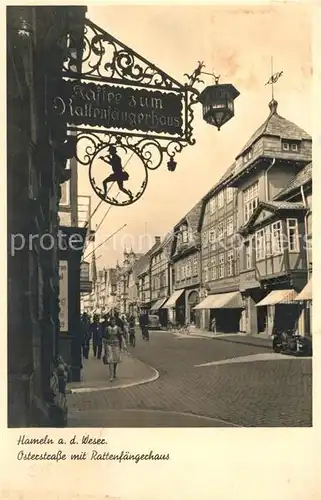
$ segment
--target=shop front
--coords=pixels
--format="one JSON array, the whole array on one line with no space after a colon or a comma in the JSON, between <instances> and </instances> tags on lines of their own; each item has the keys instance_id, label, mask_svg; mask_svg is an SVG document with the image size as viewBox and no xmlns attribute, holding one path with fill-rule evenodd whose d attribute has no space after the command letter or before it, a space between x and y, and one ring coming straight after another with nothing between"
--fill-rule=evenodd
<instances>
[{"instance_id":1,"label":"shop front","mask_svg":"<svg viewBox=\"0 0 321 500\"><path fill-rule=\"evenodd\" d=\"M185 304L184 289L180 289L175 291L164 304L163 307L164 310L167 310L168 316L168 323L171 323L173 325L185 325Z\"/></svg>"},{"instance_id":2,"label":"shop front","mask_svg":"<svg viewBox=\"0 0 321 500\"><path fill-rule=\"evenodd\" d=\"M161 327L166 327L168 322L168 311L167 309L163 309L163 305L164 305L168 298L169 297L164 297L160 299L159 299L154 303L150 309L150 314L157 315L158 315L159 319L159 323Z\"/></svg>"},{"instance_id":3,"label":"shop front","mask_svg":"<svg viewBox=\"0 0 321 500\"><path fill-rule=\"evenodd\" d=\"M312 277L306 285L298 295L295 299L301 306L304 319L304 323L303 328L300 332L301 336L302 335L312 336Z\"/></svg>"},{"instance_id":4,"label":"shop front","mask_svg":"<svg viewBox=\"0 0 321 500\"><path fill-rule=\"evenodd\" d=\"M198 304L195 306L194 310L209 310L209 329L215 332L226 333L238 333L240 330L240 323L242 311L244 308L243 300L239 291L229 292L230 293L213 294L209 295Z\"/></svg>"}]
</instances>

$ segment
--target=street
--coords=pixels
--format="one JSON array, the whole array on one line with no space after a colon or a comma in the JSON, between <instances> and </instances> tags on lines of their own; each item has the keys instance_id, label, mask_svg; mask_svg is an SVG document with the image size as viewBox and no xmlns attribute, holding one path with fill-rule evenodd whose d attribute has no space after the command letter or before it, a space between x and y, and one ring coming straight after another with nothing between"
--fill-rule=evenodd
<instances>
[{"instance_id":1,"label":"street","mask_svg":"<svg viewBox=\"0 0 321 500\"><path fill-rule=\"evenodd\" d=\"M178 336L165 332L151 332L150 342L142 341L138 330L136 348L130 348L133 359L138 359L158 371L159 376L157 380L137 386L74 393L69 396L69 427L255 427L312 426L312 360L302 359L274 354L272 350L263 345L252 346L241 342L229 342L222 338L192 338L188 336Z\"/></svg>"}]
</instances>

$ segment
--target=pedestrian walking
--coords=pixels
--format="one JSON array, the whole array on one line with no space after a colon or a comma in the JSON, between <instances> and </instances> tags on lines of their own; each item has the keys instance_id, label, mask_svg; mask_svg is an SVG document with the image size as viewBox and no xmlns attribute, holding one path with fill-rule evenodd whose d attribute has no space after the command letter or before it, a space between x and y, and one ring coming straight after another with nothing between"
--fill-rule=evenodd
<instances>
[{"instance_id":1,"label":"pedestrian walking","mask_svg":"<svg viewBox=\"0 0 321 500\"><path fill-rule=\"evenodd\" d=\"M123 333L126 340L127 344L129 343L129 323L125 315L123 315L121 319L122 319L123 327Z\"/></svg>"},{"instance_id":2,"label":"pedestrian walking","mask_svg":"<svg viewBox=\"0 0 321 500\"><path fill-rule=\"evenodd\" d=\"M90 321L89 317L87 313L83 313L80 324L81 332L81 341L83 358L87 360L89 356L90 340L91 336L90 327Z\"/></svg>"},{"instance_id":3,"label":"pedestrian walking","mask_svg":"<svg viewBox=\"0 0 321 500\"><path fill-rule=\"evenodd\" d=\"M116 325L116 318L112 317L110 321L110 325L106 327L103 340L104 350L103 362L109 366L110 381L112 382L116 377L117 366L121 361L121 351L122 347L126 350L126 344L124 340L122 331L119 326Z\"/></svg>"},{"instance_id":4,"label":"pedestrian walking","mask_svg":"<svg viewBox=\"0 0 321 500\"><path fill-rule=\"evenodd\" d=\"M91 335L93 346L93 351L94 357L97 357L97 359L101 359L102 351L102 330L98 315L94 315L94 319L92 324L91 325Z\"/></svg>"}]
</instances>

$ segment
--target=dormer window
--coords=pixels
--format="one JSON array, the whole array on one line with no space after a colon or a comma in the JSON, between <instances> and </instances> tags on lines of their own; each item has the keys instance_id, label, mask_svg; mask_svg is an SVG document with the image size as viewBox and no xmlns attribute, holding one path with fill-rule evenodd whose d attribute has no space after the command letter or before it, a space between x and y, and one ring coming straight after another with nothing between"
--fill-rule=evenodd
<instances>
[{"instance_id":1,"label":"dormer window","mask_svg":"<svg viewBox=\"0 0 321 500\"><path fill-rule=\"evenodd\" d=\"M297 142L291 141L282 141L282 149L285 151L298 152L299 150L299 145Z\"/></svg>"},{"instance_id":2,"label":"dormer window","mask_svg":"<svg viewBox=\"0 0 321 500\"><path fill-rule=\"evenodd\" d=\"M251 159L253 155L252 154L252 149L248 150L244 155L243 158L243 162L245 163Z\"/></svg>"},{"instance_id":3,"label":"dormer window","mask_svg":"<svg viewBox=\"0 0 321 500\"><path fill-rule=\"evenodd\" d=\"M188 243L188 228L187 226L183 226L181 230L182 238L182 242L184 243Z\"/></svg>"}]
</instances>

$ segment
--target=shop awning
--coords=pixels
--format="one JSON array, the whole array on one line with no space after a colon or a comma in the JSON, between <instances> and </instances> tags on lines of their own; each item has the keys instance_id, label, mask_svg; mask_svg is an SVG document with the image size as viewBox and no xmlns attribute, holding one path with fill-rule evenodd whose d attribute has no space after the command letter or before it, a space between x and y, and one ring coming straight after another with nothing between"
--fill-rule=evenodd
<instances>
[{"instance_id":1,"label":"shop awning","mask_svg":"<svg viewBox=\"0 0 321 500\"><path fill-rule=\"evenodd\" d=\"M289 289L285 290L276 290L272 291L262 300L258 303L257 302L256 307L265 306L267 306L284 303L283 304L289 303L293 303L297 295L296 291L292 289Z\"/></svg>"},{"instance_id":2,"label":"shop awning","mask_svg":"<svg viewBox=\"0 0 321 500\"><path fill-rule=\"evenodd\" d=\"M211 295L208 296L196 306L195 305L194 309L219 309L223 308L232 309L239 309L244 307L241 294L237 291L233 292Z\"/></svg>"},{"instance_id":3,"label":"shop awning","mask_svg":"<svg viewBox=\"0 0 321 500\"><path fill-rule=\"evenodd\" d=\"M151 311L155 311L160 309L167 300L167 296L166 298L162 298L156 301L150 309Z\"/></svg>"},{"instance_id":4,"label":"shop awning","mask_svg":"<svg viewBox=\"0 0 321 500\"><path fill-rule=\"evenodd\" d=\"M164 309L167 309L174 308L179 297L183 294L184 290L185 289L183 289L175 291L172 295L171 295L167 301L163 306Z\"/></svg>"},{"instance_id":5,"label":"shop awning","mask_svg":"<svg viewBox=\"0 0 321 500\"><path fill-rule=\"evenodd\" d=\"M302 290L297 296L295 299L297 301L311 301L312 299L312 278L311 278L306 285Z\"/></svg>"}]
</instances>

